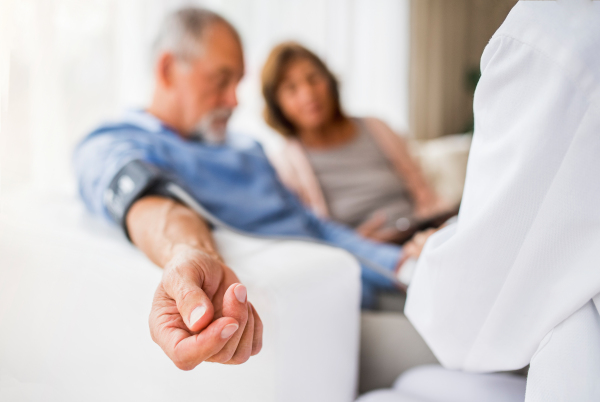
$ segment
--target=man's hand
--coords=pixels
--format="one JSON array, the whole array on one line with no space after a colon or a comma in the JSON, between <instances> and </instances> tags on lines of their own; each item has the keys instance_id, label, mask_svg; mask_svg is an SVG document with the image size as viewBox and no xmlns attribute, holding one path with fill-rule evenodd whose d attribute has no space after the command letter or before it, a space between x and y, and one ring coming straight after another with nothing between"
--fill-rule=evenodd
<instances>
[{"instance_id":1,"label":"man's hand","mask_svg":"<svg viewBox=\"0 0 600 402\"><path fill-rule=\"evenodd\" d=\"M165 266L163 278L156 291L149 320L152 338L181 370L191 370L203 361L208 361L229 364L240 364L259 352L262 346L262 321L247 299L246 287L240 284L235 274L217 258L189 247L182 247Z\"/></svg>"},{"instance_id":2,"label":"man's hand","mask_svg":"<svg viewBox=\"0 0 600 402\"><path fill-rule=\"evenodd\" d=\"M247 300L247 291L230 268L225 265L217 250L208 227L198 214L173 200L149 195L134 203L127 216L127 227L132 241L157 265L164 268L164 274L155 294L149 321L152 338L181 370L189 370L206 361L228 364L239 364L247 361L250 356L258 353L262 346L262 322L253 307Z\"/></svg>"},{"instance_id":3,"label":"man's hand","mask_svg":"<svg viewBox=\"0 0 600 402\"><path fill-rule=\"evenodd\" d=\"M418 259L421 253L426 242L430 236L440 229L432 229L434 228L419 232L417 232L411 239L411 240L404 244L403 249L404 254L406 259L411 258Z\"/></svg>"}]
</instances>

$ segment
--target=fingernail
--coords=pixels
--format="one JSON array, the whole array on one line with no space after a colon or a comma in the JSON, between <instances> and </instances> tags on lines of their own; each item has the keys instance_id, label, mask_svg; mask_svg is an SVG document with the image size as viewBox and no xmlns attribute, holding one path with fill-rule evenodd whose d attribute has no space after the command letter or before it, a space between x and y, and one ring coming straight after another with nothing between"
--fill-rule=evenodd
<instances>
[{"instance_id":1,"label":"fingernail","mask_svg":"<svg viewBox=\"0 0 600 402\"><path fill-rule=\"evenodd\" d=\"M239 285L234 289L234 293L237 299L240 303L244 303L246 300L247 295L247 291L244 285Z\"/></svg>"},{"instance_id":2,"label":"fingernail","mask_svg":"<svg viewBox=\"0 0 600 402\"><path fill-rule=\"evenodd\" d=\"M201 305L195 308L192 312L190 316L190 325L193 326L205 313L207 309L206 306Z\"/></svg>"},{"instance_id":3,"label":"fingernail","mask_svg":"<svg viewBox=\"0 0 600 402\"><path fill-rule=\"evenodd\" d=\"M224 339L228 338L234 334L237 330L239 327L239 325L237 324L229 324L225 326L221 333L221 338Z\"/></svg>"}]
</instances>

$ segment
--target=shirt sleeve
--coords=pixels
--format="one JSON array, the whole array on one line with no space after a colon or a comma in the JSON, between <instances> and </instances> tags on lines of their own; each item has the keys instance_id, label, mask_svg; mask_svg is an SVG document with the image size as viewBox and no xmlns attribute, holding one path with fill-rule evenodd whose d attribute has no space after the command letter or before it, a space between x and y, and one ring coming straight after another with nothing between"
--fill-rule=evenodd
<instances>
[{"instance_id":1,"label":"shirt sleeve","mask_svg":"<svg viewBox=\"0 0 600 402\"><path fill-rule=\"evenodd\" d=\"M353 230L345 226L329 220L317 218L312 212L307 211L310 223L316 230L320 239L338 247L345 249L360 259L376 264L385 269L391 271L396 267L401 257L401 247L389 244L378 243L367 239L359 235ZM383 281L382 284L386 284L390 281L372 270L366 270L371 273L363 274L370 277L375 283Z\"/></svg>"},{"instance_id":2,"label":"shirt sleeve","mask_svg":"<svg viewBox=\"0 0 600 402\"><path fill-rule=\"evenodd\" d=\"M123 167L131 161L138 160L152 163L152 154L150 144L144 140L135 138L131 135L121 132L113 132L104 134L90 135L75 150L73 162L80 195L87 207L92 213L103 216L110 221L114 221L107 209L105 203L105 192L109 187L112 180Z\"/></svg>"}]
</instances>

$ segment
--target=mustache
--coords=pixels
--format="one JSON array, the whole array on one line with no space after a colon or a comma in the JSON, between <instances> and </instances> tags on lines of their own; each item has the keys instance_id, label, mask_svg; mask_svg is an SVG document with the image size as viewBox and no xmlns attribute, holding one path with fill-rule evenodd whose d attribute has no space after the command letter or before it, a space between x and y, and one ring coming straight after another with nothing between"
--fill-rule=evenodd
<instances>
[{"instance_id":1,"label":"mustache","mask_svg":"<svg viewBox=\"0 0 600 402\"><path fill-rule=\"evenodd\" d=\"M202 120L207 119L205 120L210 120L212 121L222 119L229 119L233 113L233 109L229 108L217 108L219 109L215 109L207 114Z\"/></svg>"},{"instance_id":2,"label":"mustache","mask_svg":"<svg viewBox=\"0 0 600 402\"><path fill-rule=\"evenodd\" d=\"M195 136L204 140L210 143L215 143L215 144L224 142L226 134L225 129L226 124L233 113L233 108L219 108L211 111L204 115L196 125L195 132Z\"/></svg>"}]
</instances>

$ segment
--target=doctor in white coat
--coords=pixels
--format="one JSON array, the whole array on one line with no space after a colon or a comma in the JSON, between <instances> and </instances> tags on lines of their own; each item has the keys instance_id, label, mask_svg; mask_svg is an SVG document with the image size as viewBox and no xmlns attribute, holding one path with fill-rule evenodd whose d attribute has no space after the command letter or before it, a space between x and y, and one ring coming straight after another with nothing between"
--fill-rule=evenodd
<instances>
[{"instance_id":1,"label":"doctor in white coat","mask_svg":"<svg viewBox=\"0 0 600 402\"><path fill-rule=\"evenodd\" d=\"M475 129L460 214L457 222L434 234L425 246L410 285L405 312L445 368L456 370L483 372L514 370L530 364L525 396L511 399L531 402L577 401L600 401L600 2L587 0L560 0L556 1L519 1L486 47L481 62L482 75L474 99ZM418 392L395 399L388 395L386 401L419 401ZM454 400L448 391L445 401Z\"/></svg>"}]
</instances>

